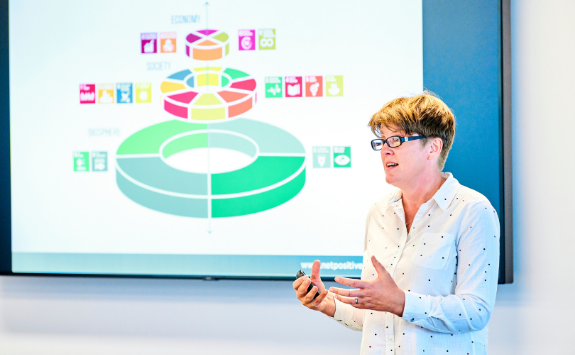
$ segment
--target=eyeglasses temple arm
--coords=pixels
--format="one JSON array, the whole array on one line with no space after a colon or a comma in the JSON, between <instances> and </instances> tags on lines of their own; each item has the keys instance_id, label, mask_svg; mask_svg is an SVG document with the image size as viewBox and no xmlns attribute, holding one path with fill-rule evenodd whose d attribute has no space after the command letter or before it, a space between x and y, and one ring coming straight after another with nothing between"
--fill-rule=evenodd
<instances>
[{"instance_id":1,"label":"eyeglasses temple arm","mask_svg":"<svg viewBox=\"0 0 575 355\"><path fill-rule=\"evenodd\" d=\"M415 140L426 138L426 136L414 136L412 137L402 137L402 142L410 141Z\"/></svg>"}]
</instances>

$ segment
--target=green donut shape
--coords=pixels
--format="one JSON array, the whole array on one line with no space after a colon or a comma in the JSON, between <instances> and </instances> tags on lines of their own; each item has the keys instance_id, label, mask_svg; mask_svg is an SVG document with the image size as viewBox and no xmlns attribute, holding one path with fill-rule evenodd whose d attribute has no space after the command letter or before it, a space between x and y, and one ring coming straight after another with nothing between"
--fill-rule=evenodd
<instances>
[{"instance_id":1,"label":"green donut shape","mask_svg":"<svg viewBox=\"0 0 575 355\"><path fill-rule=\"evenodd\" d=\"M300 192L305 183L305 149L298 139L289 133L275 126L257 121L242 118L232 121L213 124L196 124L174 120L154 125L140 130L129 137L119 146L116 157L116 176L118 187L128 198L141 205L160 212L181 216L201 218L240 216L264 211L278 206L290 200ZM251 164L235 171L209 174L186 172L169 166L164 159L172 155L185 150L206 147L231 149L245 153L252 158Z\"/></svg>"}]
</instances>

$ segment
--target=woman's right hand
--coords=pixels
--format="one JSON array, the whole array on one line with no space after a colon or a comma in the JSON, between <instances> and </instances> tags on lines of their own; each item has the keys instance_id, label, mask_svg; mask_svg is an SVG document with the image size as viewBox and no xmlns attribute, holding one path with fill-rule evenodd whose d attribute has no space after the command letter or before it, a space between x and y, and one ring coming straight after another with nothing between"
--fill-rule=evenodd
<instances>
[{"instance_id":1,"label":"woman's right hand","mask_svg":"<svg viewBox=\"0 0 575 355\"><path fill-rule=\"evenodd\" d=\"M320 277L320 261L317 260L313 263L311 279L307 276L300 277L294 281L293 285L297 298L301 301L304 306L314 310L319 311L333 318L335 311L335 302L333 294L326 289ZM308 294L307 290L311 282L314 286ZM314 299L316 292L320 292L321 294Z\"/></svg>"}]
</instances>

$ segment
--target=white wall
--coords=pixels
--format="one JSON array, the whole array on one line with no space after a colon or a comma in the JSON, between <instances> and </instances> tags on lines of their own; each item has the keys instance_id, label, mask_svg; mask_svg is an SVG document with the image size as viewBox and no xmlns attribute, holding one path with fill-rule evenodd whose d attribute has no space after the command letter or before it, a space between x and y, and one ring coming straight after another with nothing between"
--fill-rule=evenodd
<instances>
[{"instance_id":1,"label":"white wall","mask_svg":"<svg viewBox=\"0 0 575 355\"><path fill-rule=\"evenodd\" d=\"M308 353L354 354L359 350L360 333L350 331L300 306L292 295L290 282L223 281L56 278L5 278L0 278L0 355L23 354L185 354L204 352L212 354L268 354ZM575 348L570 320L575 319L575 306L571 304L575 290L575 233L569 226L573 219L575 195L575 158L573 154L575 135L575 110L570 107L575 100L575 0L524 0L512 1L513 77L515 248L515 284L500 286L495 310L490 325L490 354L574 354Z\"/></svg>"}]
</instances>

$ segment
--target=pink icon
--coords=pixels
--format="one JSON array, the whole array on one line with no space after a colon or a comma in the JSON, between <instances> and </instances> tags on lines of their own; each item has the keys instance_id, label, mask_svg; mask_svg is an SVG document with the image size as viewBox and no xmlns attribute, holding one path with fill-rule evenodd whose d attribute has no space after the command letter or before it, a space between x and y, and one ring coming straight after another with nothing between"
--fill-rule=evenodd
<instances>
[{"instance_id":1,"label":"pink icon","mask_svg":"<svg viewBox=\"0 0 575 355\"><path fill-rule=\"evenodd\" d=\"M141 36L141 53L144 54L148 54L157 53L157 33L142 33Z\"/></svg>"},{"instance_id":2,"label":"pink icon","mask_svg":"<svg viewBox=\"0 0 575 355\"><path fill-rule=\"evenodd\" d=\"M302 97L302 77L300 76L289 76L285 77L285 97Z\"/></svg>"},{"instance_id":3,"label":"pink icon","mask_svg":"<svg viewBox=\"0 0 575 355\"><path fill-rule=\"evenodd\" d=\"M80 104L95 104L96 100L96 88L95 90L96 85L94 84L80 84Z\"/></svg>"},{"instance_id":4,"label":"pink icon","mask_svg":"<svg viewBox=\"0 0 575 355\"><path fill-rule=\"evenodd\" d=\"M239 49L240 51L255 50L256 47L255 30L239 30L238 33Z\"/></svg>"}]
</instances>

